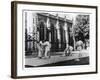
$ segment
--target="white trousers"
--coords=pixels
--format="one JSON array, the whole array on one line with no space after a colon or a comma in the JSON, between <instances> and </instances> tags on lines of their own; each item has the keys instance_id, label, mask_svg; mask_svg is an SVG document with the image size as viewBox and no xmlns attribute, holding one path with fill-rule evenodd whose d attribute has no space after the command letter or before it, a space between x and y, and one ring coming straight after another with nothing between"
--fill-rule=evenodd
<instances>
[{"instance_id":1,"label":"white trousers","mask_svg":"<svg viewBox=\"0 0 100 80\"><path fill-rule=\"evenodd\" d=\"M50 57L48 55L48 52L50 52L50 48L48 47L47 47L46 46L44 56L46 57Z\"/></svg>"}]
</instances>

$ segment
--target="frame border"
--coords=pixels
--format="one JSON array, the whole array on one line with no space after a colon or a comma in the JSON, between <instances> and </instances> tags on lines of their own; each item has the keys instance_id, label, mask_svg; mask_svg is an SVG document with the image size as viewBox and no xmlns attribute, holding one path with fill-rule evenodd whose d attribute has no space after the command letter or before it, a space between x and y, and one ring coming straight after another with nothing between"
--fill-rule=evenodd
<instances>
[{"instance_id":1,"label":"frame border","mask_svg":"<svg viewBox=\"0 0 100 80\"><path fill-rule=\"evenodd\" d=\"M92 74L98 73L98 64L97 66L98 62L98 53L97 55L98 51L98 44L97 46L98 42L98 7L96 6L80 5L66 4L51 3L46 3L38 2L34 2L20 1L12 1L11 4L11 78L17 79L22 78L29 78L44 77L59 76L74 75L90 74ZM46 5L53 6L68 7L66 6L70 7L85 8L94 8L96 11L96 71L92 72L87 72L73 73L69 73L57 74L43 75L37 75L33 76L35 75L31 76L17 76L17 4L26 4L33 5L31 4L38 5Z\"/></svg>"}]
</instances>

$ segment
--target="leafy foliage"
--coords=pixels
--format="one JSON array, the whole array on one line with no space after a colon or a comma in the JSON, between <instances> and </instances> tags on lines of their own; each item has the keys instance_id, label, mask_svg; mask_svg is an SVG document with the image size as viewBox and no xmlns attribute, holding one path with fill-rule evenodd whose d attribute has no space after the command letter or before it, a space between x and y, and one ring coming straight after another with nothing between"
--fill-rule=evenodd
<instances>
[{"instance_id":1,"label":"leafy foliage","mask_svg":"<svg viewBox=\"0 0 100 80\"><path fill-rule=\"evenodd\" d=\"M89 26L90 28L89 21L89 15L77 15L76 18L74 28L74 35L76 40L80 40L84 41L84 39L88 38L89 40Z\"/></svg>"}]
</instances>

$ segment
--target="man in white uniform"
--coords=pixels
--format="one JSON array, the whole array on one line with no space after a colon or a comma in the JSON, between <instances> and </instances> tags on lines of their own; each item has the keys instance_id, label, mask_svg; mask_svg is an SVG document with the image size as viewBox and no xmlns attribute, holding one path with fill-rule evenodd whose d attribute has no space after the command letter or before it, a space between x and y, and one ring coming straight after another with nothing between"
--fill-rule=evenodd
<instances>
[{"instance_id":1,"label":"man in white uniform","mask_svg":"<svg viewBox=\"0 0 100 80\"><path fill-rule=\"evenodd\" d=\"M42 58L43 54L43 48L42 50L41 40L40 43L38 43L36 42L37 47L38 51L38 58Z\"/></svg>"},{"instance_id":2,"label":"man in white uniform","mask_svg":"<svg viewBox=\"0 0 100 80\"><path fill-rule=\"evenodd\" d=\"M79 55L78 56L79 58L76 58L75 61L80 61L80 59L79 59L82 55L81 52L83 49L83 45L84 45L82 41L80 40L76 42L76 50L77 50Z\"/></svg>"},{"instance_id":3,"label":"man in white uniform","mask_svg":"<svg viewBox=\"0 0 100 80\"><path fill-rule=\"evenodd\" d=\"M50 52L51 45L49 41L46 41L41 44L44 46L44 57L46 58L48 58L51 57L47 54Z\"/></svg>"},{"instance_id":4,"label":"man in white uniform","mask_svg":"<svg viewBox=\"0 0 100 80\"><path fill-rule=\"evenodd\" d=\"M73 47L67 44L66 49L65 48L64 52L62 56L68 56L72 55L72 53Z\"/></svg>"}]
</instances>

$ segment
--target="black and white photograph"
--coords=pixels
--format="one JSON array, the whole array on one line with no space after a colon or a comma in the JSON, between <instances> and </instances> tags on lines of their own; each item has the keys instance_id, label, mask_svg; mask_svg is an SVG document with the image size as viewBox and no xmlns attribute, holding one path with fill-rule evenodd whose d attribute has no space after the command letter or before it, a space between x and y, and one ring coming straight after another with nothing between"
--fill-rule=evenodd
<instances>
[{"instance_id":1,"label":"black and white photograph","mask_svg":"<svg viewBox=\"0 0 100 80\"><path fill-rule=\"evenodd\" d=\"M89 56L90 40L90 36L89 38L90 32L90 14L88 13L82 13L58 12L37 11L23 11L25 18L23 19L25 26L25 67L27 68L31 67L36 67L57 66L67 66L72 65L70 66L77 65L89 65Z\"/></svg>"},{"instance_id":2,"label":"black and white photograph","mask_svg":"<svg viewBox=\"0 0 100 80\"><path fill-rule=\"evenodd\" d=\"M91 6L63 4L42 3L30 2L25 2L16 1L12 2L12 19L11 17L12 23L11 33L12 35L12 39L11 43L12 43L11 63L12 69L11 67L12 77L15 78L38 77L53 76L68 75L97 73L97 22L97 6Z\"/></svg>"}]
</instances>

